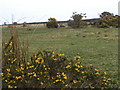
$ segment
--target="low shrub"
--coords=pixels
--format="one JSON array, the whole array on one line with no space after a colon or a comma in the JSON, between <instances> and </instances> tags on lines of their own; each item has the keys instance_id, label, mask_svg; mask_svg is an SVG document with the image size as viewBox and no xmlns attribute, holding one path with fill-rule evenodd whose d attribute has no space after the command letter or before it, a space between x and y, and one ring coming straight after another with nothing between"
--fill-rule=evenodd
<instances>
[{"instance_id":1,"label":"low shrub","mask_svg":"<svg viewBox=\"0 0 120 90\"><path fill-rule=\"evenodd\" d=\"M82 21L82 18L87 16L84 16L87 14L80 13L82 14L77 14L77 12L73 12L73 14L71 18L73 19L71 20L69 20L68 25L69 26L73 28L78 28L85 27L87 25L86 22Z\"/></svg>"},{"instance_id":2,"label":"low shrub","mask_svg":"<svg viewBox=\"0 0 120 90\"><path fill-rule=\"evenodd\" d=\"M118 28L118 16L112 16L110 17L105 17L101 18L96 21L95 20L95 25L100 28L105 28L114 27Z\"/></svg>"},{"instance_id":3,"label":"low shrub","mask_svg":"<svg viewBox=\"0 0 120 90\"><path fill-rule=\"evenodd\" d=\"M11 38L11 41L10 39L9 43L5 43L5 47L3 53L3 61L2 74L1 72L2 78L3 88L92 88L90 89L97 88L110 88L114 87L112 85L113 80L111 79L107 73L95 68L92 64L88 65L83 65L81 61L81 57L79 56L74 57L73 60L71 60L63 54L58 54L52 51L48 51L46 50L41 52L41 51L31 57L30 60L23 60L17 57L14 51L14 43Z\"/></svg>"},{"instance_id":4,"label":"low shrub","mask_svg":"<svg viewBox=\"0 0 120 90\"><path fill-rule=\"evenodd\" d=\"M58 24L55 18L49 18L48 20L47 27L50 28L58 28Z\"/></svg>"}]
</instances>

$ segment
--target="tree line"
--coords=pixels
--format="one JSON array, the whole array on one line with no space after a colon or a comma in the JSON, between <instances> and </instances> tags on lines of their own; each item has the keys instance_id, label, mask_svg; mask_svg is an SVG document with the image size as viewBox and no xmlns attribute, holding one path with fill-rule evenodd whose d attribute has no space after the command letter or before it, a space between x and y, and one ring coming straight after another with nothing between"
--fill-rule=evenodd
<instances>
[{"instance_id":1,"label":"tree line","mask_svg":"<svg viewBox=\"0 0 120 90\"><path fill-rule=\"evenodd\" d=\"M85 21L82 20L84 16L86 19L86 16L87 18L86 13L82 13L78 14L77 12L73 12L73 15L72 15L70 20L69 18L68 25L69 26L73 28L81 28L85 27L89 25L91 25L101 28L105 28L114 27L118 28L119 26L119 24L118 24L120 20L119 21L119 16L117 15L112 14L114 13L106 12L107 11L103 12L99 15L100 18L96 20L89 23L89 24ZM58 28L58 23L56 19L57 18L50 18L49 17L48 22L46 26L49 28Z\"/></svg>"}]
</instances>

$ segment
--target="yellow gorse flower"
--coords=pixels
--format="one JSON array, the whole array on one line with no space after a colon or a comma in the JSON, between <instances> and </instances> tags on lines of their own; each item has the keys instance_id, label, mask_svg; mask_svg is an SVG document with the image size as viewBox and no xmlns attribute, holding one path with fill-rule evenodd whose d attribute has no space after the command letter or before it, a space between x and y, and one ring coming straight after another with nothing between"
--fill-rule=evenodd
<instances>
[{"instance_id":1,"label":"yellow gorse flower","mask_svg":"<svg viewBox=\"0 0 120 90\"><path fill-rule=\"evenodd\" d=\"M77 83L77 81L75 80L73 80L73 83Z\"/></svg>"},{"instance_id":2,"label":"yellow gorse flower","mask_svg":"<svg viewBox=\"0 0 120 90\"><path fill-rule=\"evenodd\" d=\"M32 75L34 73L28 73L28 75Z\"/></svg>"},{"instance_id":3,"label":"yellow gorse flower","mask_svg":"<svg viewBox=\"0 0 120 90\"><path fill-rule=\"evenodd\" d=\"M6 46L8 43L5 43Z\"/></svg>"},{"instance_id":4,"label":"yellow gorse flower","mask_svg":"<svg viewBox=\"0 0 120 90\"><path fill-rule=\"evenodd\" d=\"M17 88L17 86L14 86L14 88Z\"/></svg>"},{"instance_id":5,"label":"yellow gorse flower","mask_svg":"<svg viewBox=\"0 0 120 90\"><path fill-rule=\"evenodd\" d=\"M8 55L6 53L3 55Z\"/></svg>"},{"instance_id":6,"label":"yellow gorse flower","mask_svg":"<svg viewBox=\"0 0 120 90\"><path fill-rule=\"evenodd\" d=\"M34 56L34 58L37 58L37 56Z\"/></svg>"},{"instance_id":7,"label":"yellow gorse flower","mask_svg":"<svg viewBox=\"0 0 120 90\"><path fill-rule=\"evenodd\" d=\"M3 75L5 74L1 73L2 76L5 76Z\"/></svg>"},{"instance_id":8,"label":"yellow gorse flower","mask_svg":"<svg viewBox=\"0 0 120 90\"><path fill-rule=\"evenodd\" d=\"M37 78L37 80L40 80L40 78Z\"/></svg>"},{"instance_id":9,"label":"yellow gorse flower","mask_svg":"<svg viewBox=\"0 0 120 90\"><path fill-rule=\"evenodd\" d=\"M55 79L53 76L52 79Z\"/></svg>"},{"instance_id":10,"label":"yellow gorse flower","mask_svg":"<svg viewBox=\"0 0 120 90\"><path fill-rule=\"evenodd\" d=\"M30 68L34 68L34 65L30 66L28 67Z\"/></svg>"},{"instance_id":11,"label":"yellow gorse flower","mask_svg":"<svg viewBox=\"0 0 120 90\"><path fill-rule=\"evenodd\" d=\"M52 57L55 57L55 55L52 55Z\"/></svg>"},{"instance_id":12,"label":"yellow gorse flower","mask_svg":"<svg viewBox=\"0 0 120 90\"><path fill-rule=\"evenodd\" d=\"M18 69L14 69L18 72L21 70Z\"/></svg>"},{"instance_id":13,"label":"yellow gorse flower","mask_svg":"<svg viewBox=\"0 0 120 90\"><path fill-rule=\"evenodd\" d=\"M106 81L104 78L103 81Z\"/></svg>"},{"instance_id":14,"label":"yellow gorse flower","mask_svg":"<svg viewBox=\"0 0 120 90\"><path fill-rule=\"evenodd\" d=\"M65 87L68 87L68 84L66 84Z\"/></svg>"},{"instance_id":15,"label":"yellow gorse flower","mask_svg":"<svg viewBox=\"0 0 120 90\"><path fill-rule=\"evenodd\" d=\"M106 74L108 73L104 72L105 75L108 75Z\"/></svg>"},{"instance_id":16,"label":"yellow gorse flower","mask_svg":"<svg viewBox=\"0 0 120 90\"><path fill-rule=\"evenodd\" d=\"M9 45L12 46L12 42L11 41Z\"/></svg>"},{"instance_id":17,"label":"yellow gorse flower","mask_svg":"<svg viewBox=\"0 0 120 90\"><path fill-rule=\"evenodd\" d=\"M8 85L8 88L14 88L10 85Z\"/></svg>"},{"instance_id":18,"label":"yellow gorse flower","mask_svg":"<svg viewBox=\"0 0 120 90\"><path fill-rule=\"evenodd\" d=\"M10 72L10 69L6 69L6 71Z\"/></svg>"},{"instance_id":19,"label":"yellow gorse flower","mask_svg":"<svg viewBox=\"0 0 120 90\"><path fill-rule=\"evenodd\" d=\"M33 76L36 77L37 77L36 73L35 72Z\"/></svg>"},{"instance_id":20,"label":"yellow gorse flower","mask_svg":"<svg viewBox=\"0 0 120 90\"><path fill-rule=\"evenodd\" d=\"M64 56L64 54L61 54L61 56Z\"/></svg>"},{"instance_id":21,"label":"yellow gorse flower","mask_svg":"<svg viewBox=\"0 0 120 90\"><path fill-rule=\"evenodd\" d=\"M19 65L22 67L25 65L21 64Z\"/></svg>"},{"instance_id":22,"label":"yellow gorse flower","mask_svg":"<svg viewBox=\"0 0 120 90\"><path fill-rule=\"evenodd\" d=\"M97 72L97 73L94 74L99 75L101 74Z\"/></svg>"},{"instance_id":23,"label":"yellow gorse flower","mask_svg":"<svg viewBox=\"0 0 120 90\"><path fill-rule=\"evenodd\" d=\"M53 51L52 54L55 54Z\"/></svg>"},{"instance_id":24,"label":"yellow gorse flower","mask_svg":"<svg viewBox=\"0 0 120 90\"><path fill-rule=\"evenodd\" d=\"M57 59L58 58L54 58L52 59L56 61Z\"/></svg>"},{"instance_id":25,"label":"yellow gorse flower","mask_svg":"<svg viewBox=\"0 0 120 90\"><path fill-rule=\"evenodd\" d=\"M64 56L64 54L58 54L58 56Z\"/></svg>"},{"instance_id":26,"label":"yellow gorse flower","mask_svg":"<svg viewBox=\"0 0 120 90\"><path fill-rule=\"evenodd\" d=\"M79 71L78 68L75 68L76 71Z\"/></svg>"},{"instance_id":27,"label":"yellow gorse flower","mask_svg":"<svg viewBox=\"0 0 120 90\"><path fill-rule=\"evenodd\" d=\"M21 66L21 70L24 70L23 66L22 68Z\"/></svg>"},{"instance_id":28,"label":"yellow gorse flower","mask_svg":"<svg viewBox=\"0 0 120 90\"><path fill-rule=\"evenodd\" d=\"M8 58L9 61L12 59Z\"/></svg>"},{"instance_id":29,"label":"yellow gorse flower","mask_svg":"<svg viewBox=\"0 0 120 90\"><path fill-rule=\"evenodd\" d=\"M17 80L21 78L21 76L17 76L15 77Z\"/></svg>"},{"instance_id":30,"label":"yellow gorse flower","mask_svg":"<svg viewBox=\"0 0 120 90\"><path fill-rule=\"evenodd\" d=\"M100 71L97 69L95 69L95 71Z\"/></svg>"},{"instance_id":31,"label":"yellow gorse flower","mask_svg":"<svg viewBox=\"0 0 120 90\"><path fill-rule=\"evenodd\" d=\"M8 82L8 80L5 80L5 82Z\"/></svg>"},{"instance_id":32,"label":"yellow gorse flower","mask_svg":"<svg viewBox=\"0 0 120 90\"><path fill-rule=\"evenodd\" d=\"M30 65L30 62L25 63L28 65Z\"/></svg>"},{"instance_id":33,"label":"yellow gorse flower","mask_svg":"<svg viewBox=\"0 0 120 90\"><path fill-rule=\"evenodd\" d=\"M56 82L60 81L58 80L54 81Z\"/></svg>"},{"instance_id":34,"label":"yellow gorse flower","mask_svg":"<svg viewBox=\"0 0 120 90\"><path fill-rule=\"evenodd\" d=\"M14 51L10 50L10 54L11 53Z\"/></svg>"},{"instance_id":35,"label":"yellow gorse flower","mask_svg":"<svg viewBox=\"0 0 120 90\"><path fill-rule=\"evenodd\" d=\"M29 69L29 67L26 67L26 69Z\"/></svg>"},{"instance_id":36,"label":"yellow gorse flower","mask_svg":"<svg viewBox=\"0 0 120 90\"><path fill-rule=\"evenodd\" d=\"M16 81L13 81L13 83L16 83Z\"/></svg>"},{"instance_id":37,"label":"yellow gorse flower","mask_svg":"<svg viewBox=\"0 0 120 90\"><path fill-rule=\"evenodd\" d=\"M56 75L56 77L60 78L62 76L60 75Z\"/></svg>"},{"instance_id":38,"label":"yellow gorse flower","mask_svg":"<svg viewBox=\"0 0 120 90\"><path fill-rule=\"evenodd\" d=\"M78 56L77 58L80 59L82 57Z\"/></svg>"},{"instance_id":39,"label":"yellow gorse flower","mask_svg":"<svg viewBox=\"0 0 120 90\"><path fill-rule=\"evenodd\" d=\"M39 64L40 64L44 63L44 59L40 58L38 58L38 59L34 61ZM41 60L41 61L40 62L40 60Z\"/></svg>"},{"instance_id":40,"label":"yellow gorse flower","mask_svg":"<svg viewBox=\"0 0 120 90\"><path fill-rule=\"evenodd\" d=\"M63 76L67 76L66 75L63 71L62 74Z\"/></svg>"},{"instance_id":41,"label":"yellow gorse flower","mask_svg":"<svg viewBox=\"0 0 120 90\"><path fill-rule=\"evenodd\" d=\"M45 83L41 82L39 83L42 85Z\"/></svg>"},{"instance_id":42,"label":"yellow gorse flower","mask_svg":"<svg viewBox=\"0 0 120 90\"><path fill-rule=\"evenodd\" d=\"M38 60L43 59L42 57L39 57L37 58Z\"/></svg>"},{"instance_id":43,"label":"yellow gorse flower","mask_svg":"<svg viewBox=\"0 0 120 90\"><path fill-rule=\"evenodd\" d=\"M66 68L71 68L71 66L69 65L67 65Z\"/></svg>"},{"instance_id":44,"label":"yellow gorse flower","mask_svg":"<svg viewBox=\"0 0 120 90\"><path fill-rule=\"evenodd\" d=\"M107 77L102 77L105 78Z\"/></svg>"},{"instance_id":45,"label":"yellow gorse flower","mask_svg":"<svg viewBox=\"0 0 120 90\"><path fill-rule=\"evenodd\" d=\"M108 80L111 80L111 78L108 78Z\"/></svg>"},{"instance_id":46,"label":"yellow gorse flower","mask_svg":"<svg viewBox=\"0 0 120 90\"><path fill-rule=\"evenodd\" d=\"M84 74L86 72L82 71L81 73Z\"/></svg>"},{"instance_id":47,"label":"yellow gorse flower","mask_svg":"<svg viewBox=\"0 0 120 90\"><path fill-rule=\"evenodd\" d=\"M22 75L23 78L25 75Z\"/></svg>"},{"instance_id":48,"label":"yellow gorse flower","mask_svg":"<svg viewBox=\"0 0 120 90\"><path fill-rule=\"evenodd\" d=\"M64 75L64 79L67 79L66 75L65 77Z\"/></svg>"}]
</instances>

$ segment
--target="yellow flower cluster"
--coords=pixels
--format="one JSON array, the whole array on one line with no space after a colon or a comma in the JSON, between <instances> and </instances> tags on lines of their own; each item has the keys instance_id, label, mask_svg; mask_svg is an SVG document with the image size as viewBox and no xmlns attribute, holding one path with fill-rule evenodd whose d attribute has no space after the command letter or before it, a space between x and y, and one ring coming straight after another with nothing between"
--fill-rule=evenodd
<instances>
[{"instance_id":1,"label":"yellow flower cluster","mask_svg":"<svg viewBox=\"0 0 120 90\"><path fill-rule=\"evenodd\" d=\"M100 75L100 73L98 72L96 73L94 74L96 75Z\"/></svg>"},{"instance_id":2,"label":"yellow flower cluster","mask_svg":"<svg viewBox=\"0 0 120 90\"><path fill-rule=\"evenodd\" d=\"M55 58L53 58L54 61L55 59L55 61L59 59Z\"/></svg>"},{"instance_id":3,"label":"yellow flower cluster","mask_svg":"<svg viewBox=\"0 0 120 90\"><path fill-rule=\"evenodd\" d=\"M8 88L17 88L17 86L14 86L8 85Z\"/></svg>"},{"instance_id":4,"label":"yellow flower cluster","mask_svg":"<svg viewBox=\"0 0 120 90\"><path fill-rule=\"evenodd\" d=\"M58 54L58 56L64 56L64 54Z\"/></svg>"},{"instance_id":5,"label":"yellow flower cluster","mask_svg":"<svg viewBox=\"0 0 120 90\"><path fill-rule=\"evenodd\" d=\"M76 67L81 68L84 66L76 64L75 65Z\"/></svg>"},{"instance_id":6,"label":"yellow flower cluster","mask_svg":"<svg viewBox=\"0 0 120 90\"><path fill-rule=\"evenodd\" d=\"M17 76L15 77L17 80L23 78L21 76Z\"/></svg>"},{"instance_id":7,"label":"yellow flower cluster","mask_svg":"<svg viewBox=\"0 0 120 90\"><path fill-rule=\"evenodd\" d=\"M22 71L19 69L18 69L14 69L18 72Z\"/></svg>"},{"instance_id":8,"label":"yellow flower cluster","mask_svg":"<svg viewBox=\"0 0 120 90\"><path fill-rule=\"evenodd\" d=\"M67 75L63 72L62 71L63 78L66 79L67 79Z\"/></svg>"},{"instance_id":9,"label":"yellow flower cluster","mask_svg":"<svg viewBox=\"0 0 120 90\"><path fill-rule=\"evenodd\" d=\"M34 68L34 65L30 65L32 66L29 66L29 68Z\"/></svg>"},{"instance_id":10,"label":"yellow flower cluster","mask_svg":"<svg viewBox=\"0 0 120 90\"><path fill-rule=\"evenodd\" d=\"M69 65L67 65L66 68L71 68L71 66Z\"/></svg>"},{"instance_id":11,"label":"yellow flower cluster","mask_svg":"<svg viewBox=\"0 0 120 90\"><path fill-rule=\"evenodd\" d=\"M80 80L85 80L87 84L87 80L89 82L88 76L89 78L90 76L91 75L95 75L93 76L99 77L100 73L98 69L92 69L94 71L95 72L91 74L91 73L92 71L87 70L87 68L81 64L79 60L80 60L81 57L80 56L74 57L74 59L76 63L70 62L69 60L67 61L69 62L63 61L67 59L66 58L64 54L56 54L56 56L54 52L52 52L47 55L43 56L38 56L38 54L32 57L31 61L32 62L28 61L24 63L22 62L18 62L20 63L16 65L16 62L15 65L17 66L12 67L12 65L14 65L13 61L14 62L18 60L19 59L13 58L7 58L6 61L7 59L10 63L13 60L12 64L11 64L9 65L9 69L8 66L5 70L5 73L1 73L2 76L6 76L2 78L4 82L8 84L9 85L5 87L12 88L19 88L19 83L18 86L13 86L11 86L15 84L15 85L19 82L28 83L34 83L34 79L36 83L39 84L39 87L44 87L44 84L46 87L48 82L49 83L56 86L58 85L65 87L70 87L78 84L78 81L80 84ZM105 85L107 85L111 79L112 78L109 78L103 77L101 81ZM107 75L106 71L105 73L104 71L104 75ZM68 75L69 73L73 73L72 75ZM72 78L74 80L68 80ZM10 70L10 66L11 65L12 70L11 68ZM68 71L68 74L65 72ZM10 78L12 78L11 82L10 79ZM59 61L56 61L57 59ZM89 65L92 66L92 64ZM89 66L90 70L91 68ZM15 74L12 73L16 72L15 73ZM50 87L50 86L51 85L47 86ZM66 71L63 70L65 69ZM51 75L54 74L53 76ZM11 52L13 52L12 50ZM53 61L54 59L55 61ZM55 69L54 67L55 65ZM7 75L7 79L6 77ZM34 85L36 84L32 84ZM12 43L11 44L12 46ZM33 60L35 61L32 61ZM57 67L59 68L56 68ZM91 87L92 89L92 86Z\"/></svg>"},{"instance_id":12,"label":"yellow flower cluster","mask_svg":"<svg viewBox=\"0 0 120 90\"><path fill-rule=\"evenodd\" d=\"M44 59L42 57L38 57L37 60L34 61L39 64L40 64L44 63Z\"/></svg>"},{"instance_id":13,"label":"yellow flower cluster","mask_svg":"<svg viewBox=\"0 0 120 90\"><path fill-rule=\"evenodd\" d=\"M24 68L22 67L19 69L24 70Z\"/></svg>"}]
</instances>

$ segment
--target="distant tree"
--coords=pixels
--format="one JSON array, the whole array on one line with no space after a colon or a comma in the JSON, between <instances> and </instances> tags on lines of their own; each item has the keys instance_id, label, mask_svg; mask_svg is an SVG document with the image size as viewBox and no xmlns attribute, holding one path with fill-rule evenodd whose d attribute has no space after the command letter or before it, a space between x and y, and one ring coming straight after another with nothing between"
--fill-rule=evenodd
<instances>
[{"instance_id":1,"label":"distant tree","mask_svg":"<svg viewBox=\"0 0 120 90\"><path fill-rule=\"evenodd\" d=\"M25 21L23 24L23 27L26 27L27 25L27 23Z\"/></svg>"},{"instance_id":2,"label":"distant tree","mask_svg":"<svg viewBox=\"0 0 120 90\"><path fill-rule=\"evenodd\" d=\"M17 22L13 22L13 25L17 25Z\"/></svg>"},{"instance_id":3,"label":"distant tree","mask_svg":"<svg viewBox=\"0 0 120 90\"><path fill-rule=\"evenodd\" d=\"M81 27L82 21L80 20L84 17L87 17L85 16L86 14L87 13L82 14L81 12L81 14L77 14L77 12L73 12L73 14L71 18L73 19L71 20L69 20L68 25L72 27L73 28L77 28Z\"/></svg>"},{"instance_id":4,"label":"distant tree","mask_svg":"<svg viewBox=\"0 0 120 90\"><path fill-rule=\"evenodd\" d=\"M101 13L100 17L102 18L107 17L114 16L114 14L109 12L104 11L106 12Z\"/></svg>"},{"instance_id":5,"label":"distant tree","mask_svg":"<svg viewBox=\"0 0 120 90\"><path fill-rule=\"evenodd\" d=\"M5 25L7 25L5 21L4 24Z\"/></svg>"},{"instance_id":6,"label":"distant tree","mask_svg":"<svg viewBox=\"0 0 120 90\"><path fill-rule=\"evenodd\" d=\"M54 18L49 18L48 20L47 27L50 28L58 28L58 24L56 19Z\"/></svg>"}]
</instances>

